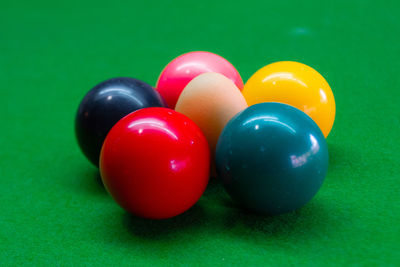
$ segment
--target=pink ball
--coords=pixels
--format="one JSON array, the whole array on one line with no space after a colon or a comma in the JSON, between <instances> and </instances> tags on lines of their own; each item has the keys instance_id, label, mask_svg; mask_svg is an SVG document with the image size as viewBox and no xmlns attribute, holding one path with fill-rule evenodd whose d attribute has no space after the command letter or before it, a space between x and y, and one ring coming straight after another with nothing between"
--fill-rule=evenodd
<instances>
[{"instance_id":1,"label":"pink ball","mask_svg":"<svg viewBox=\"0 0 400 267\"><path fill-rule=\"evenodd\" d=\"M195 77L203 73L210 72L214 72L222 74L234 82L237 87L242 90L244 85L240 75L233 65L221 56L208 52L197 51L187 53L180 56L171 61L162 71L157 82L156 88L163 97L170 108L174 108L181 93L187 84Z\"/></svg>"}]
</instances>

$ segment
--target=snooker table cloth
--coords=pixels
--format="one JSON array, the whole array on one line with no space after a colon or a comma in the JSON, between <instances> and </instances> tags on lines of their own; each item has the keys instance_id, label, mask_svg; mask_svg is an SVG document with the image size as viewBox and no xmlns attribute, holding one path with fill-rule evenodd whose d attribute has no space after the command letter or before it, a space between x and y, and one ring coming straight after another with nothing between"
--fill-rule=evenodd
<instances>
[{"instance_id":1,"label":"snooker table cloth","mask_svg":"<svg viewBox=\"0 0 400 267\"><path fill-rule=\"evenodd\" d=\"M396 1L244 1L71 1L4 1L0 5L0 105L1 109L0 154L0 266L68 266L95 265L173 266L178 265L217 266L232 265L265 266L308 265L315 266L400 266L400 188L399 184L400 132L400 82L399 78L400 60L400 4ZM217 180L213 179L199 202L187 212L177 217L161 221L142 220L128 214L115 204L102 185L98 170L87 161L79 150L74 134L74 116L79 103L86 92L98 82L117 76L135 77L154 85L161 70L173 58L183 53L198 50L212 51L228 59L240 72L244 81L262 66L276 61L289 60L302 62L318 70L330 84L335 96L337 111L334 127L327 139L331 163L324 184L314 199L300 210L280 216L260 216L241 210L231 201Z\"/></svg>"}]
</instances>

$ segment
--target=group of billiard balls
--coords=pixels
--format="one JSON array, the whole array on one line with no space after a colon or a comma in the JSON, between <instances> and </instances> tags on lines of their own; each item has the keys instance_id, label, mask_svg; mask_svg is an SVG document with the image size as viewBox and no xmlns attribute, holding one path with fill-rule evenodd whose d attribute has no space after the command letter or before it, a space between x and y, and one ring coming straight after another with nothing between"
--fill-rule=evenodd
<instances>
[{"instance_id":1,"label":"group of billiard balls","mask_svg":"<svg viewBox=\"0 0 400 267\"><path fill-rule=\"evenodd\" d=\"M190 52L175 58L162 70L155 88L140 80L125 77L109 79L97 85L87 93L80 104L76 117L75 127L78 143L85 156L100 169L101 178L106 189L119 205L136 216L153 219L165 219L181 214L194 205L206 189L209 179L219 179L229 195L241 207L258 213L269 214L279 214L296 210L311 200L321 186L326 175L328 166L328 153L326 140L335 119L335 101L329 85L319 73L307 65L289 61L272 63L258 70L244 85L238 72L226 59L209 52Z\"/></svg>"}]
</instances>

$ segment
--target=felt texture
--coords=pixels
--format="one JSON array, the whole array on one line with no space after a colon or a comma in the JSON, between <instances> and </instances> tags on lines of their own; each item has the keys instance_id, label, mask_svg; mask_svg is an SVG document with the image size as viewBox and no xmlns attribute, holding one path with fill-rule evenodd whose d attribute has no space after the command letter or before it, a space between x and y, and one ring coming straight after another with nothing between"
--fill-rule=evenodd
<instances>
[{"instance_id":1,"label":"felt texture","mask_svg":"<svg viewBox=\"0 0 400 267\"><path fill-rule=\"evenodd\" d=\"M400 155L400 96L398 72L400 68L398 2L394 1L249 1L243 2L225 1L67 1L63 2L22 0L2 2L0 10L0 120L0 264L8 266L35 265L133 265L137 266L214 265L306 265L329 266L341 264L352 265L400 265L399 161ZM333 129L328 138L330 165L326 179L320 191L310 203L296 212L274 217L259 216L241 210L232 203L216 179L212 179L204 195L192 209L178 217L164 221L142 220L129 215L116 205L101 185L98 172L80 152L74 136L74 117L80 101L88 90L99 82L112 77L125 76L137 78L154 85L160 72L167 63L180 54L195 50L207 50L223 56L237 68L245 82L257 69L269 63L282 60L298 61L313 67L326 78L335 96L337 112Z\"/></svg>"}]
</instances>

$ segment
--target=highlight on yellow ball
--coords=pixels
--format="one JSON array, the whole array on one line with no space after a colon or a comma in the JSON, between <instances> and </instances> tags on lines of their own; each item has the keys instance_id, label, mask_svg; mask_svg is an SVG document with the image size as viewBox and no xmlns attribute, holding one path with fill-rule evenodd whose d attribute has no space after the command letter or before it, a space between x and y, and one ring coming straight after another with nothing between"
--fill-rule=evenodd
<instances>
[{"instance_id":1,"label":"highlight on yellow ball","mask_svg":"<svg viewBox=\"0 0 400 267\"><path fill-rule=\"evenodd\" d=\"M301 110L310 116L319 126L325 137L327 137L332 128L335 117L335 100L331 89L329 85L322 75L312 68L302 63L287 61L283 61L270 64L262 68L252 75L245 85L242 92L249 106L263 102L278 102L291 105Z\"/></svg>"},{"instance_id":2,"label":"highlight on yellow ball","mask_svg":"<svg viewBox=\"0 0 400 267\"><path fill-rule=\"evenodd\" d=\"M232 81L221 74L211 72L202 74L196 77L185 87L178 100L176 105L175 110L185 115L195 122L201 129L208 141L210 148L212 158L214 158L215 150L218 139L223 129L230 119L239 112L247 108L247 103L237 86Z\"/></svg>"}]
</instances>

